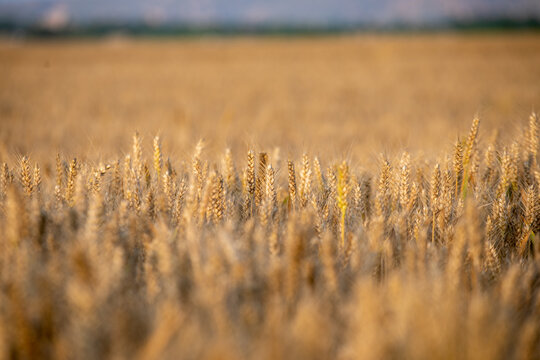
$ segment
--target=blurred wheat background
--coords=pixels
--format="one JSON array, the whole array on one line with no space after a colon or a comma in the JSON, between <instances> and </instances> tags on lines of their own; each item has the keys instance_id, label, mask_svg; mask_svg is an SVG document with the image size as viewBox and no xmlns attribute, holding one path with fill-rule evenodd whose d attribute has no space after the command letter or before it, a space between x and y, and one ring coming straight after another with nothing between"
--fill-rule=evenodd
<instances>
[{"instance_id":1,"label":"blurred wheat background","mask_svg":"<svg viewBox=\"0 0 540 360\"><path fill-rule=\"evenodd\" d=\"M384 151L394 154L404 149L429 152L446 150L467 129L474 115L482 116L488 136L497 129L505 136L517 129L516 124L524 122L540 101L540 44L538 34L479 35L357 36L320 38L220 39L137 41L122 40L23 44L19 45L0 44L0 116L3 143L20 154L27 153L37 156L61 150L66 154L90 157L94 160L115 155L129 146L131 133L137 129L148 138L163 132L165 145L175 154L184 156L192 151L199 138L204 137L212 150L220 151L229 146L235 153L256 145L266 149L280 148L294 153L305 150L327 154L349 156L360 164Z\"/></svg>"},{"instance_id":2,"label":"blurred wheat background","mask_svg":"<svg viewBox=\"0 0 540 360\"><path fill-rule=\"evenodd\" d=\"M518 33L371 35L313 37L215 38L136 40L117 36L99 40L1 41L0 49L0 358L27 359L280 359L540 359L540 173L538 159L540 88L540 34Z\"/></svg>"}]
</instances>

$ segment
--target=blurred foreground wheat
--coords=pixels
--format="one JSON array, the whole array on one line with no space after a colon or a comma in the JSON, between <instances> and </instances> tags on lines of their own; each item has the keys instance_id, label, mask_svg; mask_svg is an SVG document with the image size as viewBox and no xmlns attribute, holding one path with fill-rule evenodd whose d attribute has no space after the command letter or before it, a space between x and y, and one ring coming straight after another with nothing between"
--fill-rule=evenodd
<instances>
[{"instance_id":1,"label":"blurred foreground wheat","mask_svg":"<svg viewBox=\"0 0 540 360\"><path fill-rule=\"evenodd\" d=\"M537 161L538 119L533 113L528 126L508 145L494 139L486 144L479 143L479 121L475 118L468 136L457 141L452 152L435 164L404 152L399 159L381 158L379 173L359 172L342 159L326 165L310 153L286 160L277 153L249 151L244 162L238 164L227 149L220 164L206 161L204 142L199 143L190 159L169 159L157 136L152 142L153 154L144 154L142 136L134 134L132 150L125 156L99 165L58 156L42 167L24 155L17 164L2 163L0 178L0 355L4 358L229 359L380 359L384 358L447 359L540 358L540 248L536 235L540 229L540 168Z\"/></svg>"}]
</instances>

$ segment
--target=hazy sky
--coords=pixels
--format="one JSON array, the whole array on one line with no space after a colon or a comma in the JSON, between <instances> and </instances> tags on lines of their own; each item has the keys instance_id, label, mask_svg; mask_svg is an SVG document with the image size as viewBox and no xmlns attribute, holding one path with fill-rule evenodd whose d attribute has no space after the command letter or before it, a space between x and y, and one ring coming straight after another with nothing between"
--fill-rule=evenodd
<instances>
[{"instance_id":1,"label":"hazy sky","mask_svg":"<svg viewBox=\"0 0 540 360\"><path fill-rule=\"evenodd\" d=\"M151 22L172 21L179 20L193 22L220 22L257 23L274 22L327 24L349 22L361 22L384 23L399 21L414 23L427 23L445 19L481 19L505 16L515 18L540 18L540 0L265 0L85 0L0 0L0 16L6 18L30 18L77 21L112 20L143 20Z\"/></svg>"}]
</instances>

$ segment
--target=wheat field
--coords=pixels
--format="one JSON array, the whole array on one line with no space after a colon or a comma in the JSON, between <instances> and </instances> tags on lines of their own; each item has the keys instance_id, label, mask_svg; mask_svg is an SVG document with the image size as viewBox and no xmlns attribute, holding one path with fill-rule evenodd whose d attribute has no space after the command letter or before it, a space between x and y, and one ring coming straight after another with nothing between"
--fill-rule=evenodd
<instances>
[{"instance_id":1,"label":"wheat field","mask_svg":"<svg viewBox=\"0 0 540 360\"><path fill-rule=\"evenodd\" d=\"M532 33L503 34L373 35L313 38L213 38L151 41L114 38L100 41L0 42L0 359L540 359L540 167L538 162L540 86L540 35Z\"/></svg>"}]
</instances>

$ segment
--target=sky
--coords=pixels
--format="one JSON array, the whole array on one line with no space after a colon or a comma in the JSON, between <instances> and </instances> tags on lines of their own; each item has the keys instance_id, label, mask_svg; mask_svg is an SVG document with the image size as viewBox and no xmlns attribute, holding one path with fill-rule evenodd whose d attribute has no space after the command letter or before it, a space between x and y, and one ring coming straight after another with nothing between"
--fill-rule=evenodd
<instances>
[{"instance_id":1,"label":"sky","mask_svg":"<svg viewBox=\"0 0 540 360\"><path fill-rule=\"evenodd\" d=\"M388 24L397 22L411 24L428 24L446 20L481 20L505 17L513 19L540 19L540 0L265 0L79 0L0 0L0 18L14 20L35 21L52 26L73 23L123 21L141 21L154 24L169 22L208 23L256 24L273 23L331 25L347 23Z\"/></svg>"}]
</instances>

